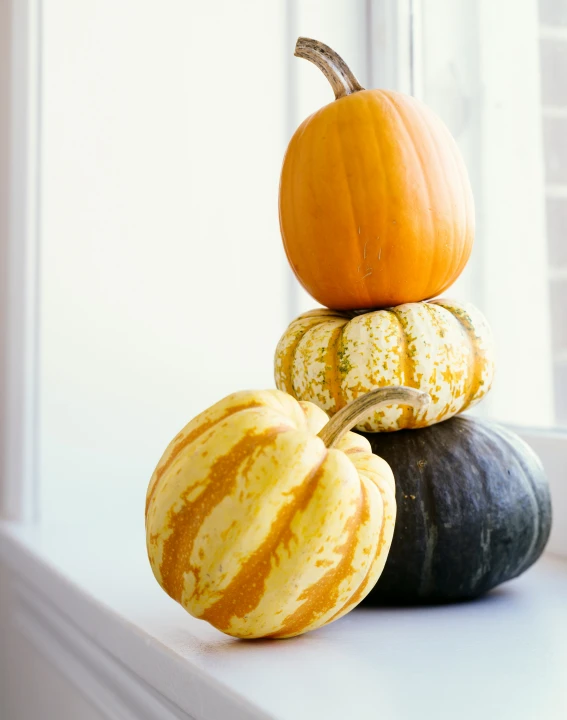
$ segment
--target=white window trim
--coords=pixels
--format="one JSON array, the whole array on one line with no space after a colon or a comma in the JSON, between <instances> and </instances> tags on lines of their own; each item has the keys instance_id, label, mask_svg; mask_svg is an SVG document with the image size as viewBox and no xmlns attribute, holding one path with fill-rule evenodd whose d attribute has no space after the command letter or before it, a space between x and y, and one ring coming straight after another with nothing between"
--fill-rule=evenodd
<instances>
[{"instance_id":1,"label":"white window trim","mask_svg":"<svg viewBox=\"0 0 567 720\"><path fill-rule=\"evenodd\" d=\"M553 517L552 522L552 532L546 551L567 558L567 484L565 480L565 475L567 463L567 431L548 431L537 428L527 428L513 427L519 436L532 447L543 463L549 480L552 502Z\"/></svg>"},{"instance_id":2,"label":"white window trim","mask_svg":"<svg viewBox=\"0 0 567 720\"><path fill-rule=\"evenodd\" d=\"M31 522L37 518L37 427L38 367L39 227L39 207L40 71L41 42L40 23L41 0L12 1L5 4L11 21L11 87L6 88L10 96L0 99L0 105L12 109L6 144L11 150L8 178L8 220L7 237L0 240L4 245L7 273L4 320L7 326L0 329L0 348L5 347L5 375L2 385L6 398L0 405L2 415L4 463L0 470L0 516Z\"/></svg>"},{"instance_id":3,"label":"white window trim","mask_svg":"<svg viewBox=\"0 0 567 720\"><path fill-rule=\"evenodd\" d=\"M44 529L0 522L0 561L11 570L9 581L16 629L102 712L103 717L119 720L220 719L346 717L369 717L379 698L384 718L413 717L433 706L441 717L447 717L470 688L470 668L474 667L482 687L510 687L510 674L518 665L518 644L524 651L527 637L532 651L525 653L513 687L518 720L531 720L536 696L542 718L562 717L565 698L563 665L553 665L553 673L542 672L541 658L551 652L552 662L563 662L567 609L561 599L567 594L567 562L549 555L508 587L485 600L427 609L357 611L315 633L288 641L244 642L228 638L204 622L191 617L159 589L138 550L140 538L134 527L125 542L123 532L91 532L79 525ZM475 693L461 713L463 720L492 715L503 700L490 692ZM106 579L129 566L129 582L113 588ZM410 673L413 692L399 694L400 681ZM538 622L527 635L518 634L518 627L530 627L535 618ZM447 652L457 636L462 652ZM440 677L451 680L440 693ZM74 533L81 537L81 543L68 542ZM493 646L494 627L498 627L498 643ZM409 658L406 649L409 642L414 648ZM376 651L383 645L392 652Z\"/></svg>"},{"instance_id":4,"label":"white window trim","mask_svg":"<svg viewBox=\"0 0 567 720\"><path fill-rule=\"evenodd\" d=\"M11 585L16 628L27 641L65 676L106 718L120 720L175 720L197 718L242 720L267 716L244 698L238 696L212 676L205 673L189 661L162 644L141 627L136 627L113 608L104 606L93 593L77 585L42 547L45 536L34 527L0 522L0 559L13 573Z\"/></svg>"}]
</instances>

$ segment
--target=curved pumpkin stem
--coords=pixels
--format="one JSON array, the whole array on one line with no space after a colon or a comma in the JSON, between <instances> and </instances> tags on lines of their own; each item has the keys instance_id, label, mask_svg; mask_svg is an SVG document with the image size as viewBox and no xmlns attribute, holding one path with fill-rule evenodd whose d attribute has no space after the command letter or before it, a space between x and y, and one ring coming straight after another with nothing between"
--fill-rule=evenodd
<instances>
[{"instance_id":1,"label":"curved pumpkin stem","mask_svg":"<svg viewBox=\"0 0 567 720\"><path fill-rule=\"evenodd\" d=\"M346 64L338 54L325 44L313 39L301 37L297 40L294 55L314 63L324 74L332 86L336 99L343 97L364 89Z\"/></svg>"},{"instance_id":2,"label":"curved pumpkin stem","mask_svg":"<svg viewBox=\"0 0 567 720\"><path fill-rule=\"evenodd\" d=\"M334 415L318 434L328 448L336 446L345 433L354 427L358 421L372 410L376 410L379 406L396 404L409 405L418 411L423 410L429 405L430 397L427 393L416 389L404 386L390 386L377 389L355 399Z\"/></svg>"}]
</instances>

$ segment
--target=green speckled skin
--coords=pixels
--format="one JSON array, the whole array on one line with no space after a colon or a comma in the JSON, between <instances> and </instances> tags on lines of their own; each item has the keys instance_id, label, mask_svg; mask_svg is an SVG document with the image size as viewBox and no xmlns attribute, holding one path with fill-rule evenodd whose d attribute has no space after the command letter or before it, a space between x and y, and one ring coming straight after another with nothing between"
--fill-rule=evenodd
<instances>
[{"instance_id":1,"label":"green speckled skin","mask_svg":"<svg viewBox=\"0 0 567 720\"><path fill-rule=\"evenodd\" d=\"M395 431L410 428L430 426L464 411L479 402L490 389L494 372L493 347L491 330L482 314L471 304L442 299L429 302L408 303L392 308L361 313L343 313L327 309L320 309L305 313L294 320L280 339L275 355L275 379L277 387L298 399L313 402L332 416L354 399L379 387L406 385L429 393L431 401L425 412L416 412L411 408L398 404L373 410L357 424L357 429L367 432Z\"/></svg>"}]
</instances>

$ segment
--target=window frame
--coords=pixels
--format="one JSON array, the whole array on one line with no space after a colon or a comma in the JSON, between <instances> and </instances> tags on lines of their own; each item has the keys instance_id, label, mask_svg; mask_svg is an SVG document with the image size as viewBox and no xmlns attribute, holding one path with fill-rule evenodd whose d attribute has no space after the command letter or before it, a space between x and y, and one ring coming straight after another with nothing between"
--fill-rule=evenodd
<instances>
[{"instance_id":1,"label":"window frame","mask_svg":"<svg viewBox=\"0 0 567 720\"><path fill-rule=\"evenodd\" d=\"M11 154L7 175L9 192L9 225L4 244L7 273L5 313L0 333L6 353L2 415L4 462L0 484L0 517L36 524L40 516L38 505L38 434L37 423L39 376L39 315L38 311L41 213L39 177L40 167L41 83L41 0L24 0L11 3L11 83L6 86L2 105L11 107L11 122L7 131ZM368 0L365 7L367 72L373 84L392 86L421 95L428 95L420 59L427 41L423 29L427 2L450 4L450 0ZM516 431L539 451L550 479L556 518L549 551L567 555L567 488L562 479L563 466L567 463L567 433L556 429L516 427ZM288 37L294 36L295 0L288 0ZM498 257L484 246L482 262L498 262ZM294 70L290 58L288 91L292 103ZM524 338L510 333L505 342L520 346ZM478 0L480 9L487 9L488 0ZM387 36L387 42L377 42ZM496 286L492 278L492 292Z\"/></svg>"},{"instance_id":2,"label":"window frame","mask_svg":"<svg viewBox=\"0 0 567 720\"><path fill-rule=\"evenodd\" d=\"M0 517L32 523L38 519L38 438L37 434L38 394L39 325L38 321L40 225L39 207L41 73L41 0L12 1L6 3L10 23L7 31L10 35L8 47L10 74L5 88L6 98L0 98L0 106L10 108L10 119L7 129L6 146L10 149L7 172L7 201L8 220L2 249L6 268L3 326L0 330L0 347L4 352L3 402L0 406L2 436L3 464L0 479Z\"/></svg>"}]
</instances>

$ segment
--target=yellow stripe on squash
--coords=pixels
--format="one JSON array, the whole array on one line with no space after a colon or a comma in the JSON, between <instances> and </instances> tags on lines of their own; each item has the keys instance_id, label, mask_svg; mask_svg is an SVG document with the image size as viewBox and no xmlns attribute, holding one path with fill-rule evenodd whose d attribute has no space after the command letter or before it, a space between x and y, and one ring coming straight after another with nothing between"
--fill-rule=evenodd
<instances>
[{"instance_id":1,"label":"yellow stripe on squash","mask_svg":"<svg viewBox=\"0 0 567 720\"><path fill-rule=\"evenodd\" d=\"M357 429L369 432L387 431L428 426L449 418L475 405L490 389L494 372L493 349L491 331L484 317L472 304L441 299L435 301L403 304L393 308L358 314L322 309L305 313L292 322L281 338L275 354L275 379L277 387L300 400L310 401L325 410L331 416L352 400L378 387L403 385L420 389L431 395L431 402L426 412L417 414L412 408L396 405L372 411L357 425Z\"/></svg>"},{"instance_id":2,"label":"yellow stripe on squash","mask_svg":"<svg viewBox=\"0 0 567 720\"><path fill-rule=\"evenodd\" d=\"M394 479L387 463L371 453L368 440L348 431L334 448L327 448L317 433L329 422L326 414L311 403L301 403L279 390L235 392L191 421L168 446L153 475L148 489L146 513L147 549L153 573L165 591L195 617L202 618L224 632L240 638L289 637L311 630L345 614L367 594L381 574L392 539L396 512Z\"/></svg>"}]
</instances>

